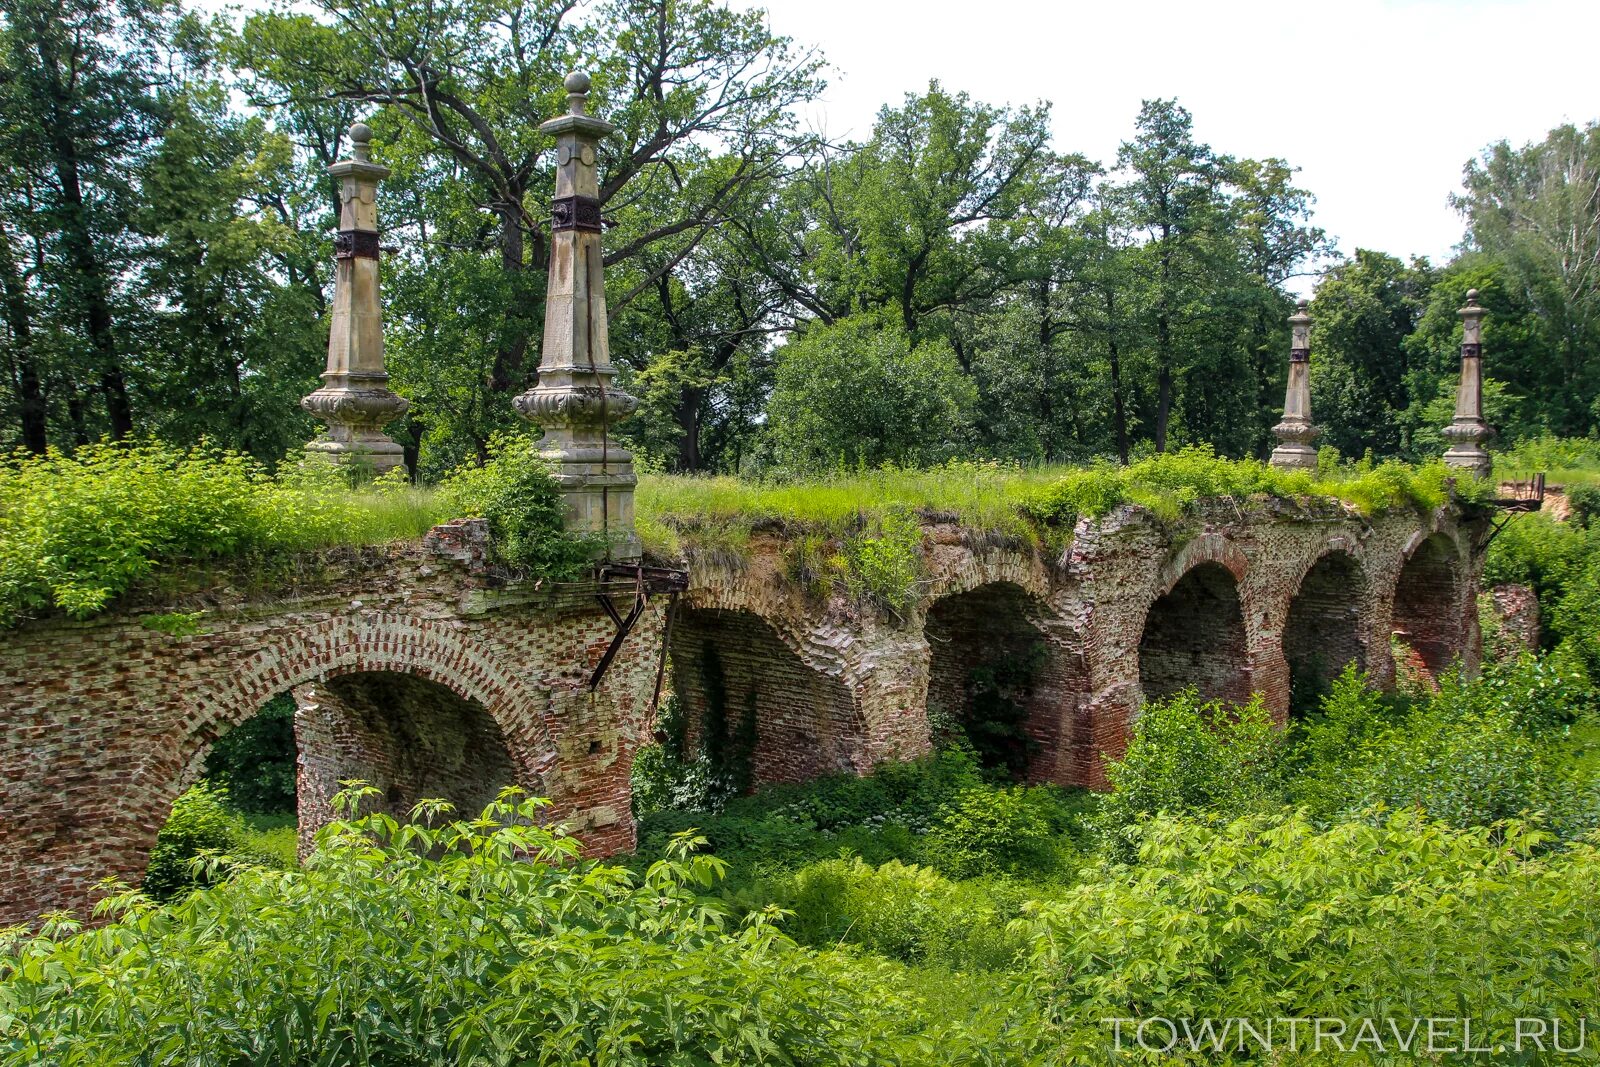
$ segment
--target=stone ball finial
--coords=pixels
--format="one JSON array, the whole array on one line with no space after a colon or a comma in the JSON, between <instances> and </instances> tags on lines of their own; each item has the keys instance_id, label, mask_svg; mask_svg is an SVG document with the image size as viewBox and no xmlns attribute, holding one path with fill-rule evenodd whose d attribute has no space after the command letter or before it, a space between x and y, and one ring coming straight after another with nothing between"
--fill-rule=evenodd
<instances>
[{"instance_id":1,"label":"stone ball finial","mask_svg":"<svg viewBox=\"0 0 1600 1067\"><path fill-rule=\"evenodd\" d=\"M590 75L582 71L573 71L567 75L564 81L564 87L569 94L579 95L589 93L591 85Z\"/></svg>"},{"instance_id":2,"label":"stone ball finial","mask_svg":"<svg viewBox=\"0 0 1600 1067\"><path fill-rule=\"evenodd\" d=\"M1300 312L1304 312L1308 309L1309 303L1309 299L1302 297L1297 300L1296 307Z\"/></svg>"},{"instance_id":3,"label":"stone ball finial","mask_svg":"<svg viewBox=\"0 0 1600 1067\"><path fill-rule=\"evenodd\" d=\"M364 162L370 158L371 142L373 135L373 130L367 123L357 121L349 128L349 134L353 158Z\"/></svg>"},{"instance_id":4,"label":"stone ball finial","mask_svg":"<svg viewBox=\"0 0 1600 1067\"><path fill-rule=\"evenodd\" d=\"M1469 305L1475 305L1478 300L1479 292L1475 287L1467 291L1466 298Z\"/></svg>"}]
</instances>

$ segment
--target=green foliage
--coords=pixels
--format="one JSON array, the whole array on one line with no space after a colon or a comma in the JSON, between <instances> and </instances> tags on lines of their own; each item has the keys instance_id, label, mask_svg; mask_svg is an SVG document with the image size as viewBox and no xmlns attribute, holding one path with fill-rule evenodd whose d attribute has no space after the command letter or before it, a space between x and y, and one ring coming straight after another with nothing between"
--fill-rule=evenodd
<instances>
[{"instance_id":1,"label":"green foliage","mask_svg":"<svg viewBox=\"0 0 1600 1067\"><path fill-rule=\"evenodd\" d=\"M1249 812L1277 807L1285 743L1259 696L1243 706L1201 701L1191 688L1165 701L1143 705L1122 759L1110 763L1105 773L1113 791L1102 801L1095 823L1110 855L1130 857L1141 821L1160 812L1178 816L1230 819Z\"/></svg>"},{"instance_id":2,"label":"green foliage","mask_svg":"<svg viewBox=\"0 0 1600 1067\"><path fill-rule=\"evenodd\" d=\"M194 889L214 884L226 876L230 869L241 866L287 867L293 865L293 831L289 848L285 851L281 830L275 838L250 830L240 815L230 805L228 790L202 780L175 800L171 815L158 833L150 855L142 890L156 900L172 900Z\"/></svg>"},{"instance_id":3,"label":"green foliage","mask_svg":"<svg viewBox=\"0 0 1600 1067\"><path fill-rule=\"evenodd\" d=\"M843 552L845 580L851 594L859 598L870 597L891 610L898 611L913 600L917 584L923 575L922 530L917 517L903 507L890 509L876 519L869 528L846 539Z\"/></svg>"},{"instance_id":4,"label":"green foliage","mask_svg":"<svg viewBox=\"0 0 1600 1067\"><path fill-rule=\"evenodd\" d=\"M1007 923L1022 916L1026 901L1055 895L1056 889L1036 881L990 878L954 881L933 869L891 859L875 867L858 857L825 859L761 882L749 895L790 912L783 925L785 932L803 944L825 946L848 942L870 952L906 963L932 962L959 970L998 970L1012 967L1026 947L1025 939L1007 930Z\"/></svg>"},{"instance_id":5,"label":"green foliage","mask_svg":"<svg viewBox=\"0 0 1600 1067\"><path fill-rule=\"evenodd\" d=\"M445 478L438 494L455 514L483 517L489 521L495 554L501 561L532 576L575 580L597 555L584 539L565 533L566 504L546 464L536 453L534 442L525 436L503 435L490 442L490 460L481 466L460 467Z\"/></svg>"},{"instance_id":6,"label":"green foliage","mask_svg":"<svg viewBox=\"0 0 1600 1067\"><path fill-rule=\"evenodd\" d=\"M1034 791L1023 787L983 786L966 788L939 807L928 833L925 848L930 862L954 878L968 878L984 874L1050 871L1062 860L1046 808Z\"/></svg>"},{"instance_id":7,"label":"green foliage","mask_svg":"<svg viewBox=\"0 0 1600 1067\"><path fill-rule=\"evenodd\" d=\"M12 624L44 610L59 609L79 618L92 615L160 570L171 572L195 564L241 558L257 560L344 543L362 544L418 536L445 515L436 497L393 479L352 490L333 465L310 461L270 477L258 463L237 453L151 444L86 446L71 456L55 452L33 458L17 454L0 459L0 624Z\"/></svg>"},{"instance_id":8,"label":"green foliage","mask_svg":"<svg viewBox=\"0 0 1600 1067\"><path fill-rule=\"evenodd\" d=\"M166 634L173 637L187 637L197 635L203 631L201 621L204 611L188 612L156 613L142 616L139 621L145 628Z\"/></svg>"},{"instance_id":9,"label":"green foliage","mask_svg":"<svg viewBox=\"0 0 1600 1067\"><path fill-rule=\"evenodd\" d=\"M1035 675L1047 656L1044 643L1036 642L1019 655L1005 656L973 669L967 683L968 711L954 727L959 729L973 748L979 761L986 769L999 770L1015 779L1024 774L1038 745L1025 730L1030 710L1025 702Z\"/></svg>"},{"instance_id":10,"label":"green foliage","mask_svg":"<svg viewBox=\"0 0 1600 1067\"><path fill-rule=\"evenodd\" d=\"M774 392L769 407L770 429L780 461L794 470L813 470L845 465L879 466L885 464L920 466L956 458L968 440L976 392L944 341L917 343L896 321L865 315L828 325L814 324L779 352Z\"/></svg>"},{"instance_id":11,"label":"green foliage","mask_svg":"<svg viewBox=\"0 0 1600 1067\"><path fill-rule=\"evenodd\" d=\"M435 802L404 823L382 815L332 823L319 833L317 852L302 871L245 870L173 907L155 908L134 895L112 898L105 927L78 933L71 922L50 921L37 936L12 934L0 959L0 1064L228 1063L255 1060L281 1063L794 1064L911 1064L999 1062L958 1026L926 1019L917 997L889 965L796 947L763 910L739 922L702 894L716 883L723 865L682 840L642 874L579 861L577 842L538 825L541 806L508 790L477 819L456 822ZM340 809L349 813L357 796L344 794Z\"/></svg>"},{"instance_id":12,"label":"green foliage","mask_svg":"<svg viewBox=\"0 0 1600 1067\"><path fill-rule=\"evenodd\" d=\"M1566 836L1591 827L1592 773L1566 759L1574 728L1593 721L1588 677L1569 656L1541 657L1525 654L1515 661L1486 665L1482 679L1471 681L1447 675L1437 693L1402 705L1368 689L1366 678L1352 668L1339 678L1320 712L1299 724L1288 796L1320 819L1348 819L1375 808L1420 810L1444 824L1464 828L1537 813Z\"/></svg>"},{"instance_id":13,"label":"green foliage","mask_svg":"<svg viewBox=\"0 0 1600 1067\"><path fill-rule=\"evenodd\" d=\"M1140 861L1132 868L1109 867L1052 902L1041 903L1019 927L1033 947L1027 974L1054 1021L1050 1036L1064 1062L1097 1062L1105 1056L1110 1018L1235 1019L1328 1018L1354 1020L1414 1019L1472 1017L1476 1034L1510 1035L1516 1017L1583 1019L1593 1009L1594 939L1600 935L1600 853L1591 841L1546 854L1547 837L1517 824L1453 831L1413 813L1319 829L1299 813L1253 814L1221 826L1162 816L1137 827L1130 841ZM1246 1043L1246 1055L1192 1051L1182 1035L1174 1053L1145 1054L1124 1030L1126 1062L1255 1062L1256 1045ZM1295 1054L1275 1044L1274 1063L1327 1063L1332 1045L1317 1053L1305 1042Z\"/></svg>"},{"instance_id":14,"label":"green foliage","mask_svg":"<svg viewBox=\"0 0 1600 1067\"><path fill-rule=\"evenodd\" d=\"M1452 493L1470 502L1488 500L1494 487L1454 472L1439 462L1413 467L1393 461L1373 467L1367 462L1319 472L1284 471L1259 461L1220 459L1205 445L1152 456L1125 467L1106 464L1072 472L1029 497L1025 504L1026 511L1040 521L1067 527L1081 517L1096 518L1125 503L1141 506L1169 522L1198 501L1223 498L1246 500L1258 495L1294 500L1321 499L1341 500L1367 515L1409 506L1428 510L1442 505Z\"/></svg>"},{"instance_id":15,"label":"green foliage","mask_svg":"<svg viewBox=\"0 0 1600 1067\"><path fill-rule=\"evenodd\" d=\"M289 694L281 694L271 700L254 716L219 738L205 758L204 772L207 779L226 791L232 802L242 812L258 814L293 813L296 809L296 753L294 727L295 703Z\"/></svg>"}]
</instances>

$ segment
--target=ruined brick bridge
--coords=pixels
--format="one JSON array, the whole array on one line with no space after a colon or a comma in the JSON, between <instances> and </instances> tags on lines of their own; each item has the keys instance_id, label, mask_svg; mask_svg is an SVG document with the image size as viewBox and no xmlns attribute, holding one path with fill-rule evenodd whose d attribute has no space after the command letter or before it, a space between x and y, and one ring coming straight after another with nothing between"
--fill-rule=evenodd
<instances>
[{"instance_id":1,"label":"ruined brick bridge","mask_svg":"<svg viewBox=\"0 0 1600 1067\"><path fill-rule=\"evenodd\" d=\"M1355 661L1380 685L1393 684L1396 652L1424 675L1479 658L1475 594L1490 530L1487 516L1447 506L1431 513L1399 510L1367 521L1339 504L1210 501L1170 525L1132 507L1077 525L1066 553L1047 553L924 516L924 580L912 605L893 614L790 579L792 555L778 533L755 534L747 557L687 559L687 579L618 567L568 587L513 581L491 567L486 524L475 519L443 525L418 544L334 553L273 590L219 588L168 603L128 603L92 621L37 620L0 639L0 924L31 922L46 909L86 909L106 876L138 882L157 831L217 740L287 692L294 700L301 833L324 823L340 779L368 780L391 811L437 796L473 812L510 782L551 799L552 809L598 854L631 847L630 772L665 674L696 727L711 706L754 726L754 782L793 782L926 753L932 731L970 715L974 672L1022 660L1034 668L1013 698L1025 705L1026 774L1034 780L1099 788L1143 701L1193 686L1206 696L1241 701L1258 692L1281 721L1289 709L1291 678L1325 678ZM637 561L631 456L607 435L638 403L616 387L608 349L596 145L613 127L586 111L589 78L568 76L568 112L540 126L558 148L538 381L514 405L543 431L539 447L565 500L567 529L605 540L610 560ZM385 384L376 186L389 171L371 159L371 128L350 130L351 156L331 166L341 197L327 370L303 405L329 425L309 454L383 471L403 463L403 449L381 432L408 404ZM1479 478L1491 472L1481 408L1481 310L1471 292L1463 317L1462 371L1445 463ZM1309 385L1309 315L1292 315L1289 371L1274 466L1315 468ZM172 618L199 612L193 633Z\"/></svg>"},{"instance_id":2,"label":"ruined brick bridge","mask_svg":"<svg viewBox=\"0 0 1600 1067\"><path fill-rule=\"evenodd\" d=\"M781 534L755 535L748 558L689 560L687 588L672 592L616 575L604 584L555 588L507 579L489 564L485 524L468 519L437 528L421 543L331 553L293 585L266 591L213 590L168 603L135 604L90 621L40 620L9 634L0 651L0 923L32 921L44 909L87 907L105 876L136 881L174 799L197 775L211 744L280 693L294 694L301 828L324 822L339 778L373 781L391 810L437 795L472 809L511 781L553 800L552 817L567 821L597 854L631 846L630 766L645 739L666 649L667 683L697 720L714 686L730 710L754 716L756 783L790 782L919 755L930 747L930 723L966 715L973 669L1030 653L1038 664L1025 694L1033 780L1099 787L1105 758L1120 752L1141 701L1194 684L1206 695L1242 699L1257 691L1280 718L1287 714L1291 676L1326 675L1355 660L1382 685L1394 680L1396 648L1421 671L1478 658L1475 598L1488 520L1450 508L1362 518L1337 503L1214 502L1174 525L1131 507L1079 523L1069 549L1058 556L927 517L922 530L927 581L899 616L791 581ZM638 606L635 624L592 689L618 623L596 598L603 592L623 620ZM201 612L195 633L174 634L156 626L169 611Z\"/></svg>"}]
</instances>

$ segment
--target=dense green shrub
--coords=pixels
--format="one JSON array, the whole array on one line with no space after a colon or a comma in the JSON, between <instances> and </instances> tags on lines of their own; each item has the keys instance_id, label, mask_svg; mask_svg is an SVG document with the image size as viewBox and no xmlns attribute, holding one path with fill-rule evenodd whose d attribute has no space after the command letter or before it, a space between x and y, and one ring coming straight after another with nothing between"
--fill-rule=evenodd
<instances>
[{"instance_id":1,"label":"dense green shrub","mask_svg":"<svg viewBox=\"0 0 1600 1067\"><path fill-rule=\"evenodd\" d=\"M792 337L777 355L774 387L768 410L768 433L781 463L793 469L825 469L839 465L874 467L887 463L912 466L936 463L961 454L970 437L977 392L945 339L919 340L911 337L896 316L864 313L830 324L814 323Z\"/></svg>"},{"instance_id":2,"label":"dense green shrub","mask_svg":"<svg viewBox=\"0 0 1600 1067\"><path fill-rule=\"evenodd\" d=\"M789 912L783 923L784 931L802 943L820 946L848 943L905 963L932 962L962 970L1008 968L1016 963L1027 942L1006 928L1008 923L1022 916L1025 901L1059 893L1058 887L1034 881L994 878L955 881L931 868L890 860L876 866L857 857L822 860L762 882L752 890L753 898Z\"/></svg>"},{"instance_id":3,"label":"dense green shrub","mask_svg":"<svg viewBox=\"0 0 1600 1067\"><path fill-rule=\"evenodd\" d=\"M922 533L919 521L910 511L902 507L892 507L872 522L866 529L847 538L842 553L844 565L841 569L848 589L857 598L871 598L893 611L899 611L913 599L917 583L923 576Z\"/></svg>"},{"instance_id":4,"label":"dense green shrub","mask_svg":"<svg viewBox=\"0 0 1600 1067\"><path fill-rule=\"evenodd\" d=\"M1572 757L1594 720L1588 679L1569 657L1524 655L1512 661L1487 665L1481 678L1469 681L1452 674L1442 679L1438 693L1408 702L1374 693L1361 673L1347 668L1318 712L1297 725L1288 797L1322 820L1352 818L1372 809L1414 808L1447 825L1470 828L1533 813L1568 837L1592 827L1594 768Z\"/></svg>"},{"instance_id":5,"label":"dense green shrub","mask_svg":"<svg viewBox=\"0 0 1600 1067\"><path fill-rule=\"evenodd\" d=\"M329 825L304 871L248 870L175 906L157 909L133 895L113 899L108 926L78 933L60 920L0 948L0 1064L418 1064L911 1064L1007 1062L1003 1052L987 1050L954 1020L931 1021L902 977L884 963L798 948L761 912L738 922L702 894L719 877L720 860L687 854L684 841L642 875L579 861L577 842L539 826L539 807L510 791L472 822L375 816Z\"/></svg>"},{"instance_id":6,"label":"dense green shrub","mask_svg":"<svg viewBox=\"0 0 1600 1067\"><path fill-rule=\"evenodd\" d=\"M419 536L443 517L437 498L392 477L352 490L345 474L331 464L307 460L269 476L258 462L235 453L147 444L85 446L71 456L59 453L0 456L0 626L55 608L85 618L157 572L212 561L304 551L339 543L366 543Z\"/></svg>"},{"instance_id":7,"label":"dense green shrub","mask_svg":"<svg viewBox=\"0 0 1600 1067\"><path fill-rule=\"evenodd\" d=\"M290 842L286 847L282 830L273 835L250 830L241 815L231 807L227 790L202 780L175 800L171 814L158 833L148 864L142 890L157 900L171 900L199 887L214 884L236 865L282 867L293 865L293 830L287 835ZM206 852L225 860L221 864L204 862Z\"/></svg>"},{"instance_id":8,"label":"dense green shrub","mask_svg":"<svg viewBox=\"0 0 1600 1067\"><path fill-rule=\"evenodd\" d=\"M1113 790L1103 801L1094 822L1112 855L1128 856L1136 838L1135 830L1142 819L1162 812L1176 816L1202 815L1227 818L1280 805L1285 738L1258 697L1244 706L1201 701L1192 688L1163 701L1143 705L1122 758L1107 765L1107 779Z\"/></svg>"},{"instance_id":9,"label":"dense green shrub","mask_svg":"<svg viewBox=\"0 0 1600 1067\"><path fill-rule=\"evenodd\" d=\"M1594 1013L1595 941L1600 937L1600 853L1591 841L1548 853L1546 838L1518 824L1452 831L1413 812L1319 829L1299 813L1254 814L1221 826L1161 816L1132 830L1137 867L1110 866L1036 909L1019 928L1032 942L1029 986L1045 999L1055 1024L1049 1039L1064 1062L1108 1062L1109 1018L1248 1019L1328 1018L1348 1021L1347 1043L1363 1018L1397 1020L1403 1032L1411 1019L1472 1017L1477 1034L1510 1037L1515 1017L1563 1018L1570 1031ZM1291 1055L1280 1029L1276 1053L1266 1056L1254 1043L1234 1055L1191 1051L1183 1033L1172 1053L1144 1053L1127 1031L1121 1062L1273 1063L1391 1062L1366 1056L1372 1045L1345 1058L1329 1043L1317 1054L1306 1041ZM1158 1029L1150 1040L1159 1046L1168 1033Z\"/></svg>"},{"instance_id":10,"label":"dense green shrub","mask_svg":"<svg viewBox=\"0 0 1600 1067\"><path fill-rule=\"evenodd\" d=\"M984 785L966 788L940 806L927 835L926 852L929 861L954 878L966 878L987 874L1049 871L1069 861L1060 839L1051 825L1044 806L1035 799L1039 790Z\"/></svg>"},{"instance_id":11,"label":"dense green shrub","mask_svg":"<svg viewBox=\"0 0 1600 1067\"><path fill-rule=\"evenodd\" d=\"M1466 501L1485 501L1494 495L1491 483L1463 476L1438 462L1413 467L1393 460L1374 467L1367 462L1310 471L1286 471L1257 460L1228 460L1217 457L1209 445L1198 445L1145 458L1125 467L1106 463L1072 472L1028 497L1024 509L1040 521L1059 526L1071 525L1080 517L1099 517L1121 504L1139 505L1170 521L1200 500L1226 498L1242 500L1258 495L1288 499L1339 499L1366 515L1408 506L1430 509L1444 504L1452 492Z\"/></svg>"},{"instance_id":12,"label":"dense green shrub","mask_svg":"<svg viewBox=\"0 0 1600 1067\"><path fill-rule=\"evenodd\" d=\"M207 755L204 767L205 778L226 790L234 806L243 812L262 814L290 813L296 811L296 754L294 728L295 703L289 694L280 694L269 702L254 716L219 738Z\"/></svg>"},{"instance_id":13,"label":"dense green shrub","mask_svg":"<svg viewBox=\"0 0 1600 1067\"><path fill-rule=\"evenodd\" d=\"M565 533L566 503L544 460L538 456L533 438L508 434L492 441L490 462L478 467L467 466L451 472L440 485L440 496L454 515L483 517L489 523L497 558L534 576L561 579L575 579L602 552L582 538Z\"/></svg>"}]
</instances>

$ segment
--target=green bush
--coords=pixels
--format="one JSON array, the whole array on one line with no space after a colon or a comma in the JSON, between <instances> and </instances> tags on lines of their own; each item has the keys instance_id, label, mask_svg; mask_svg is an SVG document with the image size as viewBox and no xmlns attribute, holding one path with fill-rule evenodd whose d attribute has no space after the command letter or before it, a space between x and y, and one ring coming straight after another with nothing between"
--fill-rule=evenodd
<instances>
[{"instance_id":1,"label":"green bush","mask_svg":"<svg viewBox=\"0 0 1600 1067\"><path fill-rule=\"evenodd\" d=\"M739 922L701 893L715 884L722 866L714 857L689 855L684 840L642 874L579 861L577 842L540 826L540 805L509 792L473 821L443 821L442 813L402 823L382 815L332 823L319 834L317 851L302 871L247 870L172 907L154 907L134 894L112 898L105 927L80 932L58 918L32 937L13 931L0 949L0 1065L219 1064L613 1064L912 1064L1008 1062L952 1020L929 1020L901 974L882 962L799 948L762 911Z\"/></svg>"},{"instance_id":2,"label":"green bush","mask_svg":"<svg viewBox=\"0 0 1600 1067\"><path fill-rule=\"evenodd\" d=\"M1408 702L1372 692L1364 676L1350 668L1337 682L1319 712L1298 725L1288 791L1292 800L1322 820L1353 818L1373 809L1416 809L1445 824L1461 828L1485 826L1499 820L1533 814L1568 838L1593 826L1594 768L1573 757L1595 718L1587 677L1570 657L1524 655L1514 660L1486 665L1481 679L1465 680L1454 674L1442 678L1439 692Z\"/></svg>"},{"instance_id":3,"label":"green bush","mask_svg":"<svg viewBox=\"0 0 1600 1067\"><path fill-rule=\"evenodd\" d=\"M435 497L392 476L353 490L344 472L328 463L306 460L270 477L259 463L239 454L200 448L187 450L156 443L85 446L70 456L54 451L42 456L19 454L0 457L0 626L55 608L81 619L103 610L113 600L156 574L212 561L269 557L342 543L367 543L419 536L444 516Z\"/></svg>"},{"instance_id":4,"label":"green bush","mask_svg":"<svg viewBox=\"0 0 1600 1067\"><path fill-rule=\"evenodd\" d=\"M218 739L207 756L204 769L205 777L226 790L233 804L242 812L264 814L290 813L296 811L296 754L294 730L295 703L289 694L281 694L267 703L257 714Z\"/></svg>"},{"instance_id":5,"label":"green bush","mask_svg":"<svg viewBox=\"0 0 1600 1067\"><path fill-rule=\"evenodd\" d=\"M273 867L292 866L294 861L293 830L289 831L287 846L281 829L275 836L249 830L242 816L231 807L227 790L202 780L175 800L171 814L160 830L151 851L142 890L156 900L171 900L199 887L214 884L236 866L247 865ZM213 853L221 863L208 863L205 856Z\"/></svg>"},{"instance_id":6,"label":"green bush","mask_svg":"<svg viewBox=\"0 0 1600 1067\"><path fill-rule=\"evenodd\" d=\"M1191 688L1165 701L1143 705L1122 759L1108 763L1106 774L1113 791L1103 799L1094 822L1110 854L1130 859L1139 821L1158 813L1229 818L1281 805L1285 738L1258 697L1243 706L1201 701Z\"/></svg>"},{"instance_id":7,"label":"green bush","mask_svg":"<svg viewBox=\"0 0 1600 1067\"><path fill-rule=\"evenodd\" d=\"M913 599L918 581L923 577L922 532L918 519L905 508L891 508L861 532L847 538L843 552L845 580L850 593L858 598L871 598L894 611L902 609Z\"/></svg>"},{"instance_id":8,"label":"green bush","mask_svg":"<svg viewBox=\"0 0 1600 1067\"><path fill-rule=\"evenodd\" d=\"M1350 1039L1361 1019L1397 1019L1403 1032L1411 1019L1473 1017L1475 1033L1510 1036L1516 1017L1563 1018L1569 1030L1594 1013L1595 940L1600 937L1600 852L1591 841L1548 853L1546 838L1517 824L1454 831L1408 811L1381 821L1352 821L1321 830L1297 812L1277 812L1214 825L1161 816L1136 826L1130 839L1140 862L1132 868L1109 867L1033 910L1018 929L1033 945L1026 981L1055 1021L1046 1039L1064 1063L1106 1063L1112 1018L1197 1020L1321 1018L1349 1020ZM1290 1053L1280 1029L1277 1050L1269 1056L1250 1043L1243 1055L1191 1050L1184 1037L1171 1053L1144 1053L1126 1032L1122 1063L1325 1063L1335 1058L1333 1045ZM1366 1056L1370 1045L1351 1062L1401 1062Z\"/></svg>"},{"instance_id":9,"label":"green bush","mask_svg":"<svg viewBox=\"0 0 1600 1067\"><path fill-rule=\"evenodd\" d=\"M1007 929L1007 923L1022 916L1025 901L1054 893L1054 887L1007 879L954 881L932 869L891 860L876 866L857 857L820 860L758 886L760 904L773 904L792 914L784 919L783 930L803 944L822 946L851 943L871 952L906 963L931 962L962 970L999 970L1015 965L1027 942Z\"/></svg>"},{"instance_id":10,"label":"green bush","mask_svg":"<svg viewBox=\"0 0 1600 1067\"><path fill-rule=\"evenodd\" d=\"M534 576L561 580L578 578L601 552L585 539L565 533L566 503L544 460L538 456L533 438L507 434L491 442L491 461L480 467L463 467L448 474L440 486L440 496L454 514L486 518L493 537L493 550L500 561Z\"/></svg>"},{"instance_id":11,"label":"green bush","mask_svg":"<svg viewBox=\"0 0 1600 1067\"><path fill-rule=\"evenodd\" d=\"M1067 862L1071 847L1055 834L1043 806L1035 801L1035 791L1021 787L983 786L966 788L939 808L926 839L928 860L953 878L964 878L997 873L1038 873L1054 870Z\"/></svg>"}]
</instances>

